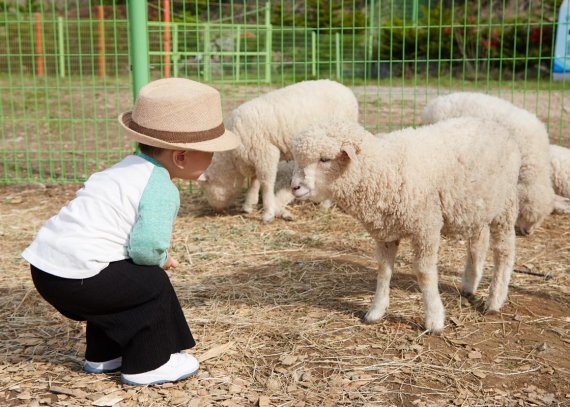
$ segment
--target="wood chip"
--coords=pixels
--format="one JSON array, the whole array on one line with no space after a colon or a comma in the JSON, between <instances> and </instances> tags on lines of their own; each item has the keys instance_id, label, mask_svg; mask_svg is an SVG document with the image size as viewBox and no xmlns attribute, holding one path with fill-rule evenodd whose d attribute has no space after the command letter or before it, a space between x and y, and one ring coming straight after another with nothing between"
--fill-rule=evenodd
<instances>
[{"instance_id":1,"label":"wood chip","mask_svg":"<svg viewBox=\"0 0 570 407\"><path fill-rule=\"evenodd\" d=\"M56 394L60 394L67 395L79 398L86 398L88 394L85 392L81 390L77 389L72 389L56 386L50 386L49 391Z\"/></svg>"},{"instance_id":2,"label":"wood chip","mask_svg":"<svg viewBox=\"0 0 570 407\"><path fill-rule=\"evenodd\" d=\"M92 405L101 407L106 406L113 406L118 403L124 399L124 397L120 395L121 394L114 392L116 393L111 393L104 396L94 401L93 401Z\"/></svg>"},{"instance_id":3,"label":"wood chip","mask_svg":"<svg viewBox=\"0 0 570 407\"><path fill-rule=\"evenodd\" d=\"M258 403L259 407L269 407L271 406L270 399L268 396L261 396L259 397L259 401Z\"/></svg>"},{"instance_id":4,"label":"wood chip","mask_svg":"<svg viewBox=\"0 0 570 407\"><path fill-rule=\"evenodd\" d=\"M477 351L470 351L468 354L468 358L471 359L481 359L482 357L482 356L481 352Z\"/></svg>"},{"instance_id":5,"label":"wood chip","mask_svg":"<svg viewBox=\"0 0 570 407\"><path fill-rule=\"evenodd\" d=\"M234 342L233 341L225 344L216 346L210 349L201 355L200 355L196 358L201 362L203 362L207 360L215 358L221 355L231 348L234 344Z\"/></svg>"}]
</instances>

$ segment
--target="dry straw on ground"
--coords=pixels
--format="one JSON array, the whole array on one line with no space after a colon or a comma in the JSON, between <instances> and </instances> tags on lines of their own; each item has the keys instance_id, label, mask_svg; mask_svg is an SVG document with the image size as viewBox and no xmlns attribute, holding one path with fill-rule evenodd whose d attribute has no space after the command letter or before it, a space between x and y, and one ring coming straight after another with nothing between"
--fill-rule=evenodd
<instances>
[{"instance_id":1,"label":"dry straw on ground","mask_svg":"<svg viewBox=\"0 0 570 407\"><path fill-rule=\"evenodd\" d=\"M410 267L411 249L404 243L397 259L397 271L393 278L390 310L385 319L374 326L361 323L375 288L375 264L372 241L357 222L336 208L327 211L311 204L293 205L296 221L260 224L259 213L244 216L234 207L226 215L213 214L199 193L184 193L174 235L173 253L182 265L170 275L198 344L193 351L203 362L199 375L179 383L150 387L121 386L117 375L88 375L80 371L84 346L84 324L64 319L40 298L31 284L27 264L18 256L40 225L72 197L78 185L32 186L0 186L1 285L0 308L1 323L0 406L17 406L321 406L560 406L570 404L570 216L551 216L533 237L517 238L517 260L508 302L499 315L483 315L478 304L461 300L458 289L465 251L464 242L445 240L442 245L440 261L440 288L447 313L447 324L441 336L426 335L422 330L423 309L421 297ZM491 272L487 267L479 294L485 298Z\"/></svg>"}]
</instances>

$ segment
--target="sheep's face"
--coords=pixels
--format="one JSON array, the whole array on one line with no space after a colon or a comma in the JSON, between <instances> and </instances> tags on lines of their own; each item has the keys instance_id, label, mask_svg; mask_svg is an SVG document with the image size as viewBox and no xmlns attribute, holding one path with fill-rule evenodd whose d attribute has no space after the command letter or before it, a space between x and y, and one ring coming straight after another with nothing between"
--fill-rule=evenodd
<instances>
[{"instance_id":1,"label":"sheep's face","mask_svg":"<svg viewBox=\"0 0 570 407\"><path fill-rule=\"evenodd\" d=\"M239 193L244 183L244 178L234 166L230 155L226 153L214 153L213 159L210 165L198 180L203 190L209 204L216 210L221 210L229 206Z\"/></svg>"},{"instance_id":2,"label":"sheep's face","mask_svg":"<svg viewBox=\"0 0 570 407\"><path fill-rule=\"evenodd\" d=\"M293 194L298 199L310 199L317 202L328 200L334 200L331 189L337 179L342 176L350 164L358 165L358 160L356 154L357 149L353 143L344 142L337 138L329 136L329 132L335 129L334 125L330 125L312 127L301 133L294 139L292 151L296 163L291 185Z\"/></svg>"},{"instance_id":3,"label":"sheep's face","mask_svg":"<svg viewBox=\"0 0 570 407\"><path fill-rule=\"evenodd\" d=\"M516 228L519 235L525 236L533 234L536 229L541 225L545 217L545 216L535 221L531 221L527 219L521 214L518 218L516 222Z\"/></svg>"}]
</instances>

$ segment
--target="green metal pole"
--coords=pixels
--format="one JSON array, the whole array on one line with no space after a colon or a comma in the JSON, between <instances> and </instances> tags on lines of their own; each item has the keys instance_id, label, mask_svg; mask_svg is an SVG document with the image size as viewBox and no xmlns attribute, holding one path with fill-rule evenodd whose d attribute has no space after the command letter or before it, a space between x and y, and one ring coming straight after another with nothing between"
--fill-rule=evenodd
<instances>
[{"instance_id":1,"label":"green metal pole","mask_svg":"<svg viewBox=\"0 0 570 407\"><path fill-rule=\"evenodd\" d=\"M204 26L204 48L203 67L204 71L203 75L206 82L210 80L210 26L207 22Z\"/></svg>"},{"instance_id":2,"label":"green metal pole","mask_svg":"<svg viewBox=\"0 0 570 407\"><path fill-rule=\"evenodd\" d=\"M368 50L368 55L367 53L368 61L365 62L370 62L372 59L373 51L373 47L375 27L375 4L374 0L371 0L369 18Z\"/></svg>"},{"instance_id":3,"label":"green metal pole","mask_svg":"<svg viewBox=\"0 0 570 407\"><path fill-rule=\"evenodd\" d=\"M341 78L341 54L340 56L341 51L340 46L340 35L339 33L335 33L335 38L336 58L336 77L339 81Z\"/></svg>"},{"instance_id":4,"label":"green metal pole","mask_svg":"<svg viewBox=\"0 0 570 407\"><path fill-rule=\"evenodd\" d=\"M148 28L147 23L148 19L147 12L147 0L128 0L128 11L130 59L133 84L133 96L135 100L141 88L150 81L150 70Z\"/></svg>"},{"instance_id":5,"label":"green metal pole","mask_svg":"<svg viewBox=\"0 0 570 407\"><path fill-rule=\"evenodd\" d=\"M417 25L418 19L418 0L413 0L413 17L412 15L414 25Z\"/></svg>"},{"instance_id":6,"label":"green metal pole","mask_svg":"<svg viewBox=\"0 0 570 407\"><path fill-rule=\"evenodd\" d=\"M65 57L64 38L64 34L63 17L59 16L58 19L58 42L59 64L59 73L61 78L65 78Z\"/></svg>"},{"instance_id":7,"label":"green metal pole","mask_svg":"<svg viewBox=\"0 0 570 407\"><path fill-rule=\"evenodd\" d=\"M271 83L271 73L272 51L272 31L271 18L270 20L271 14L271 6L270 2L266 2L265 16L266 28L266 55L265 74L265 78L267 83Z\"/></svg>"},{"instance_id":8,"label":"green metal pole","mask_svg":"<svg viewBox=\"0 0 570 407\"><path fill-rule=\"evenodd\" d=\"M236 82L239 82L240 78L240 52L241 40L240 42L241 36L241 26L239 25L237 26L236 43L236 55L235 68L234 66L235 72L235 78Z\"/></svg>"},{"instance_id":9,"label":"green metal pole","mask_svg":"<svg viewBox=\"0 0 570 407\"><path fill-rule=\"evenodd\" d=\"M173 71L173 75L174 77L178 77L178 63L180 56L178 52L178 24L176 23L172 23L172 55Z\"/></svg>"},{"instance_id":10,"label":"green metal pole","mask_svg":"<svg viewBox=\"0 0 570 407\"><path fill-rule=\"evenodd\" d=\"M312 31L311 34L311 73L313 78L316 77L316 35L315 31Z\"/></svg>"}]
</instances>

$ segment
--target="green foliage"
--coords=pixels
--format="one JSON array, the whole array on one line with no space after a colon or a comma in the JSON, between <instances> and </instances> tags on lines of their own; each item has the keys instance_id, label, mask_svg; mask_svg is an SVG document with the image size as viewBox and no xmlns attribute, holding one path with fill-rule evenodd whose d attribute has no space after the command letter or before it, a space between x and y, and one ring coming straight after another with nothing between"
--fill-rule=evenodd
<instances>
[{"instance_id":1,"label":"green foliage","mask_svg":"<svg viewBox=\"0 0 570 407\"><path fill-rule=\"evenodd\" d=\"M497 78L531 74L535 75L541 70L549 70L552 51L553 23L535 23L538 19L505 18L499 21L474 17L457 8L453 11L445 7L437 7L430 9L423 9L417 24L395 18L390 21L390 25L379 28L373 58L380 63L399 64L402 71L417 72L418 63L429 70L431 66L437 65L437 75L441 74L442 69L450 71L454 76L461 76L467 79L475 79L479 73Z\"/></svg>"},{"instance_id":2,"label":"green foliage","mask_svg":"<svg viewBox=\"0 0 570 407\"><path fill-rule=\"evenodd\" d=\"M17 12L21 13L41 11L41 7L40 0L29 0L24 3L20 1L14 0L0 0L0 12L13 13L17 13Z\"/></svg>"},{"instance_id":3,"label":"green foliage","mask_svg":"<svg viewBox=\"0 0 570 407\"><path fill-rule=\"evenodd\" d=\"M313 0L309 0L301 3L302 7L295 7L295 3L287 2L272 2L272 15L271 20L274 25L305 27L319 29L324 29L328 32L334 33L339 32L343 29L348 29L352 32L361 33L366 27L366 15L363 8L359 8L356 4L351 2Z\"/></svg>"}]
</instances>

